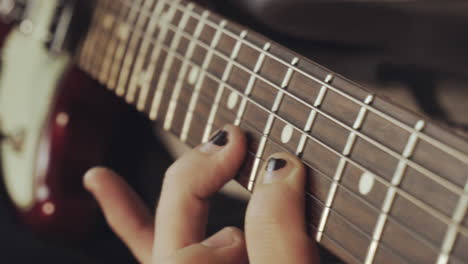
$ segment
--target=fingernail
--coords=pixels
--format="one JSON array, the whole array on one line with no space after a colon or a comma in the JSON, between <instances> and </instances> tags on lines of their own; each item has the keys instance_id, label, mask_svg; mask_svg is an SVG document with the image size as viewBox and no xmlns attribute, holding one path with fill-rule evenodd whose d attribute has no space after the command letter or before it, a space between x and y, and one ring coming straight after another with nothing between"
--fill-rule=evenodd
<instances>
[{"instance_id":1,"label":"fingernail","mask_svg":"<svg viewBox=\"0 0 468 264\"><path fill-rule=\"evenodd\" d=\"M228 228L224 228L224 229L215 234L209 238L202 242L202 244L208 247L215 248L220 248L229 246L233 244L235 240L233 236L233 232Z\"/></svg>"},{"instance_id":2,"label":"fingernail","mask_svg":"<svg viewBox=\"0 0 468 264\"><path fill-rule=\"evenodd\" d=\"M287 162L285 159L275 158L270 158L267 163L267 165L265 169L266 170L263 181L265 184L273 182L282 179L287 176L287 172L285 170L281 170L287 166Z\"/></svg>"},{"instance_id":3,"label":"fingernail","mask_svg":"<svg viewBox=\"0 0 468 264\"><path fill-rule=\"evenodd\" d=\"M218 146L223 146L227 144L228 140L227 135L228 133L224 130L220 130L214 135L210 138L210 142Z\"/></svg>"},{"instance_id":4,"label":"fingernail","mask_svg":"<svg viewBox=\"0 0 468 264\"><path fill-rule=\"evenodd\" d=\"M228 132L224 130L220 130L214 134L209 140L209 141L200 146L199 150L206 153L212 153L220 149L220 148L228 143Z\"/></svg>"}]
</instances>

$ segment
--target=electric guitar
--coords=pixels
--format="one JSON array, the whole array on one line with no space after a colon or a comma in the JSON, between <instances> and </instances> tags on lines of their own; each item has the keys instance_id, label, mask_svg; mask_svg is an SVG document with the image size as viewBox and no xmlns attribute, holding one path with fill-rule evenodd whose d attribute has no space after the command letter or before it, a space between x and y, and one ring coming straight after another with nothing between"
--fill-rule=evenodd
<instances>
[{"instance_id":1,"label":"electric guitar","mask_svg":"<svg viewBox=\"0 0 468 264\"><path fill-rule=\"evenodd\" d=\"M370 93L358 85L244 27L230 21L196 4L180 0L97 0L94 4L90 26L76 54L53 57L51 61L57 65L74 63L78 70L70 70L61 87L73 85L76 76L87 74L153 120L166 131L176 136L187 145L194 146L207 140L212 132L228 123L234 123L247 132L250 140L248 155L237 179L248 191L255 191L256 179L266 157L277 151L288 151L300 156L308 170L307 201L308 223L312 238L348 263L466 263L468 242L468 142L434 123ZM68 112L53 104L42 106L35 117L25 114L17 118L8 117L18 108L7 108L7 91L14 92L7 81L13 79L5 68L1 78L0 110L3 128L23 118L34 133L32 147L26 147L29 157L19 157L10 144L2 143L2 162L8 189L19 210L30 222L39 221L43 227L58 214L71 215L70 210L84 215L89 204L71 205L50 194L62 193L68 177L57 173L50 173L40 164L58 164L53 155L44 155L51 146L60 146L61 140L55 141L62 132L73 133ZM13 55L9 60L7 49L18 38L29 38L18 31L9 36L5 50L5 65L14 64ZM53 95L55 84L64 71L57 71L38 96ZM22 90L31 91L32 78L23 78ZM51 59L49 50L42 50L45 62ZM18 176L17 166L25 166L22 175ZM31 192L23 193L18 186L26 186ZM40 129L46 119L46 129ZM34 146L42 150L39 156ZM41 140L39 134L45 135L46 140Z\"/></svg>"}]
</instances>

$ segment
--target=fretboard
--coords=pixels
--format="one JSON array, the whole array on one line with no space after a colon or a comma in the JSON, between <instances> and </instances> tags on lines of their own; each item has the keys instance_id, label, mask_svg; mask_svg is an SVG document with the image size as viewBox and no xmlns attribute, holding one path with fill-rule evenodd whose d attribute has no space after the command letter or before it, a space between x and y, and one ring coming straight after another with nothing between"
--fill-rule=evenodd
<instances>
[{"instance_id":1,"label":"fretboard","mask_svg":"<svg viewBox=\"0 0 468 264\"><path fill-rule=\"evenodd\" d=\"M254 192L256 180L266 158L274 152L285 151L293 153L300 157L308 168L307 203L307 223L315 240L348 263L466 263L468 259L468 220L466 214L468 203L468 143L428 121L370 93L356 84L265 38L260 35L192 3L175 0L97 0L92 23L77 60L80 67L168 131L190 146L194 146L206 141L211 133L228 123L236 124L248 133L249 140L248 155L237 179L244 187Z\"/></svg>"}]
</instances>

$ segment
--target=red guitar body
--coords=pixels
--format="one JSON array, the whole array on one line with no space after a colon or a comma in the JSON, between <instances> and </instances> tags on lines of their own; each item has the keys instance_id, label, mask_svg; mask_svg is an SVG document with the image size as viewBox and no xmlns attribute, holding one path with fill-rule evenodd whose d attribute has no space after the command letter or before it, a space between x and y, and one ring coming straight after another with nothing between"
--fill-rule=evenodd
<instances>
[{"instance_id":1,"label":"red guitar body","mask_svg":"<svg viewBox=\"0 0 468 264\"><path fill-rule=\"evenodd\" d=\"M46 200L37 199L30 211L19 211L20 218L34 230L58 237L65 236L78 236L88 229L93 222L97 210L96 203L82 185L82 179L85 172L90 168L104 163L106 151L110 142L110 136L121 111L123 107L112 95L78 69L72 67L66 74L58 87L50 114L44 128L38 150L35 178L37 182L34 186L46 186L50 193Z\"/></svg>"}]
</instances>

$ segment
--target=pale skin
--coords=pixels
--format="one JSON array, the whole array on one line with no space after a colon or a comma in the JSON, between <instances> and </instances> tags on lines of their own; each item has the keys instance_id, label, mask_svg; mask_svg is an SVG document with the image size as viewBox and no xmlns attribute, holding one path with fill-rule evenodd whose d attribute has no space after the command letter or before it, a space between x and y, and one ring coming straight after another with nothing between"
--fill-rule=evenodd
<instances>
[{"instance_id":1,"label":"pale skin","mask_svg":"<svg viewBox=\"0 0 468 264\"><path fill-rule=\"evenodd\" d=\"M122 178L106 168L94 168L87 172L84 178L85 187L92 193L98 202L110 226L123 241L142 264L193 264L197 263L216 264L236 264L240 263L263 264L282 264L287 263L310 264L319 263L315 245L307 234L304 213L304 196L305 173L303 165L295 156L285 153L275 153L272 157L286 161L286 166L269 172L264 169L248 206L245 222L245 232L233 227L226 227L209 238L205 236L209 206L209 199L226 183L234 177L243 160L246 150L246 139L244 134L238 127L229 125L222 129L227 132L227 143L221 147L210 141L195 148L175 162L166 172L162 190L155 217L153 217L137 195L125 182Z\"/></svg>"}]
</instances>

